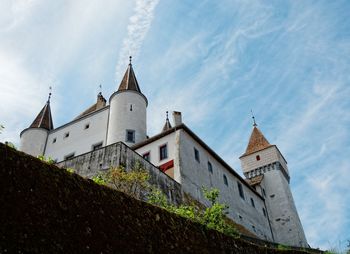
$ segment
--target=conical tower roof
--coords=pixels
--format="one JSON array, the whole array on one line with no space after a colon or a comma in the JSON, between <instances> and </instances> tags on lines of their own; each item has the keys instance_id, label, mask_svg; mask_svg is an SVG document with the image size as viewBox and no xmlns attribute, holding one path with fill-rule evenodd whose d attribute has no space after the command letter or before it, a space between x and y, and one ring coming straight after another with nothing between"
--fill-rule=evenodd
<instances>
[{"instance_id":1,"label":"conical tower roof","mask_svg":"<svg viewBox=\"0 0 350 254\"><path fill-rule=\"evenodd\" d=\"M166 121L164 126L162 130L162 132L164 132L172 128L172 127L169 120L168 115L168 110L166 113Z\"/></svg>"},{"instance_id":2,"label":"conical tower roof","mask_svg":"<svg viewBox=\"0 0 350 254\"><path fill-rule=\"evenodd\" d=\"M136 91L140 93L142 93L138 84L131 62L131 56L130 58L130 62L127 69L119 86L118 91L127 90L131 90Z\"/></svg>"},{"instance_id":3,"label":"conical tower roof","mask_svg":"<svg viewBox=\"0 0 350 254\"><path fill-rule=\"evenodd\" d=\"M33 122L30 126L30 128L43 128L48 130L52 130L54 128L52 118L50 106L50 97L49 99L42 109Z\"/></svg>"},{"instance_id":4,"label":"conical tower roof","mask_svg":"<svg viewBox=\"0 0 350 254\"><path fill-rule=\"evenodd\" d=\"M264 136L261 131L257 128L256 124L254 124L254 127L250 137L248 145L245 152L242 156L245 156L256 152L266 148L272 146Z\"/></svg>"}]
</instances>

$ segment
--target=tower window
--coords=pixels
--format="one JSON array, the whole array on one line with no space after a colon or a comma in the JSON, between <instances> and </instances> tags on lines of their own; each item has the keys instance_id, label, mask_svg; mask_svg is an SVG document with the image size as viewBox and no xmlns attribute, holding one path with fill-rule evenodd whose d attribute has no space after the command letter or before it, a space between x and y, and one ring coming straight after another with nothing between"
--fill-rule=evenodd
<instances>
[{"instance_id":1,"label":"tower window","mask_svg":"<svg viewBox=\"0 0 350 254\"><path fill-rule=\"evenodd\" d=\"M223 177L224 183L227 187L228 185L228 181L226 175L224 173Z\"/></svg>"},{"instance_id":2,"label":"tower window","mask_svg":"<svg viewBox=\"0 0 350 254\"><path fill-rule=\"evenodd\" d=\"M130 106L130 111L133 111L133 108L131 103Z\"/></svg>"},{"instance_id":3,"label":"tower window","mask_svg":"<svg viewBox=\"0 0 350 254\"><path fill-rule=\"evenodd\" d=\"M160 160L166 159L168 157L167 148L167 144L165 144L161 146L160 145L159 150Z\"/></svg>"},{"instance_id":4,"label":"tower window","mask_svg":"<svg viewBox=\"0 0 350 254\"><path fill-rule=\"evenodd\" d=\"M213 170L211 162L208 161L208 171L211 173L213 173Z\"/></svg>"},{"instance_id":5,"label":"tower window","mask_svg":"<svg viewBox=\"0 0 350 254\"><path fill-rule=\"evenodd\" d=\"M150 161L150 151L147 152L142 155L142 156L145 160Z\"/></svg>"},{"instance_id":6,"label":"tower window","mask_svg":"<svg viewBox=\"0 0 350 254\"><path fill-rule=\"evenodd\" d=\"M58 138L54 138L52 142L52 143L56 143L57 139Z\"/></svg>"},{"instance_id":7,"label":"tower window","mask_svg":"<svg viewBox=\"0 0 350 254\"><path fill-rule=\"evenodd\" d=\"M255 204L253 198L250 198L251 204L255 209Z\"/></svg>"},{"instance_id":8,"label":"tower window","mask_svg":"<svg viewBox=\"0 0 350 254\"><path fill-rule=\"evenodd\" d=\"M239 182L237 182L238 190L239 190L239 194L242 199L245 199L244 195L243 188L242 184Z\"/></svg>"},{"instance_id":9,"label":"tower window","mask_svg":"<svg viewBox=\"0 0 350 254\"><path fill-rule=\"evenodd\" d=\"M64 134L64 138L68 138L69 136L69 132L67 132Z\"/></svg>"},{"instance_id":10,"label":"tower window","mask_svg":"<svg viewBox=\"0 0 350 254\"><path fill-rule=\"evenodd\" d=\"M126 142L135 143L135 131L133 130L126 130Z\"/></svg>"},{"instance_id":11,"label":"tower window","mask_svg":"<svg viewBox=\"0 0 350 254\"><path fill-rule=\"evenodd\" d=\"M261 160L260 159L260 155L257 155L256 158L257 161Z\"/></svg>"},{"instance_id":12,"label":"tower window","mask_svg":"<svg viewBox=\"0 0 350 254\"><path fill-rule=\"evenodd\" d=\"M197 162L201 162L200 161L199 151L195 148L194 147L194 153L195 159Z\"/></svg>"},{"instance_id":13,"label":"tower window","mask_svg":"<svg viewBox=\"0 0 350 254\"><path fill-rule=\"evenodd\" d=\"M85 124L84 129L88 129L89 127L89 123L87 124Z\"/></svg>"}]
</instances>

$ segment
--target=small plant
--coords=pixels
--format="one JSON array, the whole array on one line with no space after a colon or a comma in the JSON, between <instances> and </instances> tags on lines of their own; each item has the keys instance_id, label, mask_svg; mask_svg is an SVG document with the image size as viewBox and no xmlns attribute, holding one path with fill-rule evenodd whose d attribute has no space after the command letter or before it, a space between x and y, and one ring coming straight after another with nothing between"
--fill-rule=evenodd
<instances>
[{"instance_id":1,"label":"small plant","mask_svg":"<svg viewBox=\"0 0 350 254\"><path fill-rule=\"evenodd\" d=\"M16 146L11 142L5 141L5 145L7 145L7 146L12 148L16 150L17 150Z\"/></svg>"},{"instance_id":2,"label":"small plant","mask_svg":"<svg viewBox=\"0 0 350 254\"><path fill-rule=\"evenodd\" d=\"M51 165L56 163L55 162L51 157L46 158L46 157L42 155L38 155L37 158L42 161L46 163Z\"/></svg>"},{"instance_id":3,"label":"small plant","mask_svg":"<svg viewBox=\"0 0 350 254\"><path fill-rule=\"evenodd\" d=\"M97 175L93 177L92 176L92 180L96 183L100 185L106 185L106 182L101 174Z\"/></svg>"},{"instance_id":4,"label":"small plant","mask_svg":"<svg viewBox=\"0 0 350 254\"><path fill-rule=\"evenodd\" d=\"M74 173L76 171L72 168L66 168L66 171L70 173Z\"/></svg>"},{"instance_id":5,"label":"small plant","mask_svg":"<svg viewBox=\"0 0 350 254\"><path fill-rule=\"evenodd\" d=\"M280 250L290 250L290 247L287 246L282 244L278 244L277 249Z\"/></svg>"}]
</instances>

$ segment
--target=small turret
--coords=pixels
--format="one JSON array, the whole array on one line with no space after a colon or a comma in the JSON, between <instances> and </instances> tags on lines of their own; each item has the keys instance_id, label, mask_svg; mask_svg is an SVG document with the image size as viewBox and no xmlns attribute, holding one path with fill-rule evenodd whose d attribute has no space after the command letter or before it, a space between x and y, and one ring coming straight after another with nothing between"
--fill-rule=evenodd
<instances>
[{"instance_id":1,"label":"small turret","mask_svg":"<svg viewBox=\"0 0 350 254\"><path fill-rule=\"evenodd\" d=\"M169 120L168 115L168 111L166 111L166 121L163 127L162 132L164 132L172 128L172 127Z\"/></svg>"},{"instance_id":2,"label":"small turret","mask_svg":"<svg viewBox=\"0 0 350 254\"><path fill-rule=\"evenodd\" d=\"M49 94L48 100L35 119L29 127L21 132L20 137L20 150L28 154L35 156L35 157L39 155L44 155L46 146L47 138L50 131L54 128L52 118L50 106L51 91Z\"/></svg>"},{"instance_id":3,"label":"small turret","mask_svg":"<svg viewBox=\"0 0 350 254\"><path fill-rule=\"evenodd\" d=\"M128 146L145 140L147 136L146 131L146 110L148 102L146 97L142 93L133 70L130 56L130 62L122 80L117 91L112 94L109 100L110 104L109 118L107 138L107 145L115 143L119 141L125 142Z\"/></svg>"}]
</instances>

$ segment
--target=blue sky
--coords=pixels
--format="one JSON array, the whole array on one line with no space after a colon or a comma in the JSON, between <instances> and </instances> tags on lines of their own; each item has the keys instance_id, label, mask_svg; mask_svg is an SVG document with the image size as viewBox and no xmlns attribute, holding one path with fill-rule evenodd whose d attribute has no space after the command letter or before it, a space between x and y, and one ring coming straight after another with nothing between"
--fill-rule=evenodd
<instances>
[{"instance_id":1,"label":"blue sky","mask_svg":"<svg viewBox=\"0 0 350 254\"><path fill-rule=\"evenodd\" d=\"M133 54L133 66L143 93L148 97L148 132L150 136L158 133L162 128L166 110L182 111L185 123L211 147L240 173L241 169L238 157L244 152L252 127L250 109L254 111L259 127L271 143L276 144L287 159L291 176L291 188L309 242L312 247L329 248L344 248L350 236L350 59L350 1L318 1L304 0L282 1L236 1L232 0L210 1L172 1L168 0L104 1L54 1L34 0L12 1L2 0L0 4L0 86L1 90L0 121L6 128L0 136L0 142L7 140L19 145L19 132L29 125L46 101L49 86L53 87L51 107L55 126L66 123L95 102L101 83L103 93L107 99L119 84L121 77L127 66L128 56Z\"/></svg>"}]
</instances>

